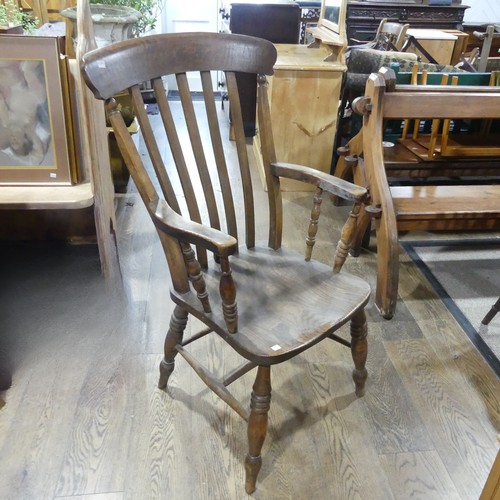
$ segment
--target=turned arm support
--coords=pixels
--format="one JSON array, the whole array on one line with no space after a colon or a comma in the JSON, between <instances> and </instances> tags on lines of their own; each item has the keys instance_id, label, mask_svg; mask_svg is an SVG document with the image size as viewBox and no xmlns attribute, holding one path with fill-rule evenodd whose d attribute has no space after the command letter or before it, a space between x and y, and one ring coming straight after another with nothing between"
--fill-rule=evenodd
<instances>
[{"instance_id":1,"label":"turned arm support","mask_svg":"<svg viewBox=\"0 0 500 500\"><path fill-rule=\"evenodd\" d=\"M339 178L312 168L301 165L279 162L270 164L273 175L283 177L308 183L317 187L324 191L350 201L358 202L364 200L367 194L367 190L363 187L354 184Z\"/></svg>"},{"instance_id":2,"label":"turned arm support","mask_svg":"<svg viewBox=\"0 0 500 500\"><path fill-rule=\"evenodd\" d=\"M233 254L237 251L238 245L236 238L226 234L221 231L189 220L175 212L163 199L152 200L149 205L149 209L156 227L160 230L178 239L183 242L203 247L221 257L226 257Z\"/></svg>"},{"instance_id":3,"label":"turned arm support","mask_svg":"<svg viewBox=\"0 0 500 500\"><path fill-rule=\"evenodd\" d=\"M360 206L368 200L368 193L366 188L360 186L323 172L307 167L300 165L285 163L271 163L271 172L276 176L280 176L308 183L317 187L317 191L314 197L306 242L305 261L311 260L318 225L323 192L327 192L338 197L354 202L355 206L356 214L351 213L350 219L355 220ZM354 222L350 222L349 227L349 238L345 230L343 234L346 239L341 248L346 250L337 260L341 258L345 261L354 229Z\"/></svg>"},{"instance_id":4,"label":"turned arm support","mask_svg":"<svg viewBox=\"0 0 500 500\"><path fill-rule=\"evenodd\" d=\"M149 202L149 209L155 225L159 230L176 238L180 241L189 277L197 293L198 298L202 304L205 312L209 313L211 309L205 283L199 265L189 244L199 245L216 254L220 258L221 274L219 291L221 296L223 313L227 328L230 333L236 333L238 326L238 316L236 298L236 287L233 279L228 257L237 251L238 246L237 239L220 231L186 219L173 210L164 200L158 199Z\"/></svg>"}]
</instances>

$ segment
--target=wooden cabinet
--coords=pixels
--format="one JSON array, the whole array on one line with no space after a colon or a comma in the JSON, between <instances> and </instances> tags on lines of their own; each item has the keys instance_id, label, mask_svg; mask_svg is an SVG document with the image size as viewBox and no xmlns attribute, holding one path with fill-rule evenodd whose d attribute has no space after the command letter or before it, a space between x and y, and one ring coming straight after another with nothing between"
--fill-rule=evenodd
<instances>
[{"instance_id":1,"label":"wooden cabinet","mask_svg":"<svg viewBox=\"0 0 500 500\"><path fill-rule=\"evenodd\" d=\"M301 10L295 2L287 1L266 0L252 2L231 1L221 7L222 31L259 37L274 43L299 43ZM255 127L256 117L256 80L252 75L237 74L238 89L241 102L245 133L246 137L253 137L256 131ZM221 88L224 89L223 75L220 76Z\"/></svg>"},{"instance_id":2,"label":"wooden cabinet","mask_svg":"<svg viewBox=\"0 0 500 500\"><path fill-rule=\"evenodd\" d=\"M464 13L468 6L460 4L453 4L448 6L398 2L379 2L352 0L347 3L347 30L348 44L352 44L352 38L365 41L373 40L381 20L385 18L389 21L410 24L411 28L462 29L462 24L464 17Z\"/></svg>"},{"instance_id":3,"label":"wooden cabinet","mask_svg":"<svg viewBox=\"0 0 500 500\"><path fill-rule=\"evenodd\" d=\"M310 39L307 38L306 30L309 25L317 23L320 17L321 5L321 1L317 0L307 1L296 0L298 1L289 0L288 4L294 4L300 8L300 16L299 43L307 43ZM284 4L285 2L277 0L221 0L219 12L220 16L220 30L223 32L230 32L231 6L239 4L246 5L242 8L255 8L260 5ZM281 33L282 27L276 26L276 20L275 13L266 7L259 10L257 21L247 23L253 25L253 29L262 29L261 24L271 25L268 30L273 29L277 33Z\"/></svg>"},{"instance_id":4,"label":"wooden cabinet","mask_svg":"<svg viewBox=\"0 0 500 500\"><path fill-rule=\"evenodd\" d=\"M277 44L278 56L274 74L270 79L269 93L273 131L277 159L281 161L306 165L324 172L330 172L337 123L338 105L343 74L346 68L343 63L336 61L325 61L329 53L327 47L310 48L303 45ZM304 184L289 180L282 180L282 190L299 191L307 189ZM259 148L258 132L254 144Z\"/></svg>"}]
</instances>

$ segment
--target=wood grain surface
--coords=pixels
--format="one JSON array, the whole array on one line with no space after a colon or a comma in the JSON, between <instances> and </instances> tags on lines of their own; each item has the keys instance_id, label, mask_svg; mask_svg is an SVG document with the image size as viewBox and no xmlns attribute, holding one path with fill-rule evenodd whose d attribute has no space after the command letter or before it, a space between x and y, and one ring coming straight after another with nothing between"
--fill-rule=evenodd
<instances>
[{"instance_id":1,"label":"wood grain surface","mask_svg":"<svg viewBox=\"0 0 500 500\"><path fill-rule=\"evenodd\" d=\"M122 301L108 297L98 269L98 258L67 260L55 248L46 257L43 252L2 254L1 330L13 362L13 387L1 395L7 404L0 410L0 499L76 499L80 500L163 499L245 499L243 461L247 451L245 423L206 388L180 356L166 393L157 389L157 367L162 356L164 336L173 307L168 296L169 279L166 263L149 217L132 185L129 192L117 198L117 224L125 291ZM497 453L500 428L500 382L408 257L402 251L397 312L391 322L380 318L371 301L367 309L370 335L366 397L356 399L351 377L352 361L348 349L327 340L285 364L273 367L273 389L269 423L269 438L265 443L256 499L351 499L396 500L407 499L478 499ZM313 193L284 193L284 238L304 251ZM324 199L313 257L326 264L333 264L333 247L350 207L336 207ZM239 365L238 357L217 336L208 336L189 347L206 358L206 366L219 375ZM373 248L346 262L344 269L375 284L376 261ZM235 396L249 405L253 375L249 373L230 386ZM263 225L268 213L257 211L256 239L266 238ZM256 181L256 207L263 207L258 198L266 196ZM201 329L196 320L189 321L188 335ZM259 178L250 152L252 176ZM237 219L241 225L241 210L236 203ZM345 325L340 333L349 335Z\"/></svg>"}]
</instances>

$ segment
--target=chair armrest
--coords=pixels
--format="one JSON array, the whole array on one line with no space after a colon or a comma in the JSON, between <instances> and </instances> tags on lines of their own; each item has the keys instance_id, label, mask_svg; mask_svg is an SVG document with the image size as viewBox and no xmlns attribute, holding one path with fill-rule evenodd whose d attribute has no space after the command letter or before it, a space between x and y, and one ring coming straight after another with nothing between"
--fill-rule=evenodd
<instances>
[{"instance_id":1,"label":"chair armrest","mask_svg":"<svg viewBox=\"0 0 500 500\"><path fill-rule=\"evenodd\" d=\"M198 223L187 219L177 213L162 199L158 199L149 203L149 208L156 228L184 242L200 246L222 257L226 257L236 252L238 247L237 239L221 231Z\"/></svg>"},{"instance_id":2,"label":"chair armrest","mask_svg":"<svg viewBox=\"0 0 500 500\"><path fill-rule=\"evenodd\" d=\"M294 164L278 162L271 164L271 170L274 175L304 182L314 185L323 190L347 200L356 201L361 201L366 197L367 191L365 188L326 173L305 166Z\"/></svg>"}]
</instances>

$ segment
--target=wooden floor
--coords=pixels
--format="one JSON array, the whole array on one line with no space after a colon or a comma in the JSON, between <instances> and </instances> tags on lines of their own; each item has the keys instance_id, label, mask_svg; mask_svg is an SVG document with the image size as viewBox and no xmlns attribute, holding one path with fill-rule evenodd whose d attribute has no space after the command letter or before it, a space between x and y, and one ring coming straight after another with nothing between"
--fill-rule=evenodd
<instances>
[{"instance_id":1,"label":"wooden floor","mask_svg":"<svg viewBox=\"0 0 500 500\"><path fill-rule=\"evenodd\" d=\"M2 397L7 403L0 411L0 499L140 500L145 499L245 499L243 462L246 451L246 429L243 421L205 387L184 361L180 358L166 393L155 388L164 337L172 307L168 297L168 274L158 240L134 189L118 198L118 230L126 293L122 300L108 297L93 267L76 272L70 293L64 293L67 277L30 269L3 295L0 324L14 347L14 385ZM400 300L395 318L387 322L369 304L369 376L365 398L354 397L349 350L327 340L291 361L273 368L273 389L269 434L263 450L263 464L254 498L342 500L478 499L497 452L500 429L500 382L408 257L401 253ZM303 248L311 197L311 193L287 193L285 239ZM348 208L325 203L314 256L332 263L333 246ZM206 339L194 349L204 350L209 368L222 371L238 362L221 341ZM375 282L375 257L367 251L360 258L347 261L346 269ZM254 374L250 372L231 387L241 401L248 401ZM258 197L266 197L255 171ZM26 305L22 299L28 291L36 298ZM71 300L69 310L59 304ZM196 323L187 327L196 332Z\"/></svg>"}]
</instances>

